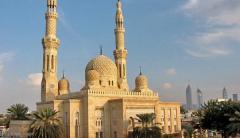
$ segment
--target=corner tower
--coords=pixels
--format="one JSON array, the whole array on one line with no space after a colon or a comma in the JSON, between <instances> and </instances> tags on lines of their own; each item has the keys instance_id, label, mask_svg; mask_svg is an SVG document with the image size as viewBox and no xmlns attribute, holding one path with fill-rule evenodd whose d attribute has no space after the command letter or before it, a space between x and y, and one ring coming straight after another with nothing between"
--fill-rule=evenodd
<instances>
[{"instance_id":1,"label":"corner tower","mask_svg":"<svg viewBox=\"0 0 240 138\"><path fill-rule=\"evenodd\" d=\"M126 61L127 55L128 53L125 47L125 36L124 19L122 9L122 4L120 0L118 0L117 4L117 8L115 20L116 25L115 32L116 49L114 51L115 62L117 67L118 73L118 84L119 88L127 90L129 89L127 80L127 76Z\"/></svg>"},{"instance_id":2,"label":"corner tower","mask_svg":"<svg viewBox=\"0 0 240 138\"><path fill-rule=\"evenodd\" d=\"M56 35L57 25L57 20L58 16L57 9L57 0L47 0L47 11L45 15L46 23L46 32L44 38L42 39L43 49L43 67L42 74L43 74L41 86L41 101L44 102L51 101L55 99L55 97L58 93L58 88L57 69L57 57L58 49L60 44L59 40Z\"/></svg>"}]
</instances>

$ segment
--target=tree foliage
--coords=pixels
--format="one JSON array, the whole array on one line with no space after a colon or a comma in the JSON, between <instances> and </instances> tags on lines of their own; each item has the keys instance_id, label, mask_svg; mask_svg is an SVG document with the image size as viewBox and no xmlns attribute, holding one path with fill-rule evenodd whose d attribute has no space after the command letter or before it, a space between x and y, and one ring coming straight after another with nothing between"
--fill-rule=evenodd
<instances>
[{"instance_id":1,"label":"tree foliage","mask_svg":"<svg viewBox=\"0 0 240 138\"><path fill-rule=\"evenodd\" d=\"M201 128L206 129L212 130L216 130L221 133L223 137L227 137L239 133L239 129L235 128L238 126L239 120L237 122L237 117L239 117L237 112L240 112L240 104L239 102L227 101L219 102L215 100L211 100L203 105L201 109L194 113L193 116L198 118L198 121Z\"/></svg>"},{"instance_id":2,"label":"tree foliage","mask_svg":"<svg viewBox=\"0 0 240 138\"><path fill-rule=\"evenodd\" d=\"M27 116L28 111L28 107L23 104L13 104L15 105L10 105L12 106L7 109L7 113L11 120L28 120L29 118Z\"/></svg>"},{"instance_id":3,"label":"tree foliage","mask_svg":"<svg viewBox=\"0 0 240 138\"><path fill-rule=\"evenodd\" d=\"M231 116L230 117L230 123L227 127L227 130L230 135L237 136L235 135L240 134L240 112L239 111L235 111L235 113Z\"/></svg>"},{"instance_id":4,"label":"tree foliage","mask_svg":"<svg viewBox=\"0 0 240 138\"><path fill-rule=\"evenodd\" d=\"M186 114L187 112L187 111L182 105L180 108L180 113L182 114Z\"/></svg>"},{"instance_id":5,"label":"tree foliage","mask_svg":"<svg viewBox=\"0 0 240 138\"><path fill-rule=\"evenodd\" d=\"M143 125L139 126L133 128L133 132L132 134L133 138L160 138L161 136L161 129L157 126L154 124L154 120L156 119L156 115L153 113L148 113L144 114L138 114L135 116L139 117L135 119L139 121L138 122L142 124Z\"/></svg>"},{"instance_id":6,"label":"tree foliage","mask_svg":"<svg viewBox=\"0 0 240 138\"><path fill-rule=\"evenodd\" d=\"M33 121L31 125L30 126L30 132L32 132L34 138L58 138L62 135L63 131L63 125L60 119L57 115L58 112L55 111L49 108L46 108L42 110L43 111L33 113Z\"/></svg>"}]
</instances>

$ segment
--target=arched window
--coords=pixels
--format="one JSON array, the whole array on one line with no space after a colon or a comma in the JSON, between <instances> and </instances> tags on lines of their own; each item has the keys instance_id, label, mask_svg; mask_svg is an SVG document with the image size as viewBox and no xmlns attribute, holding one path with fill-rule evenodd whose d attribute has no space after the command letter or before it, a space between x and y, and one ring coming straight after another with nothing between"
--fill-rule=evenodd
<instances>
[{"instance_id":1,"label":"arched window","mask_svg":"<svg viewBox=\"0 0 240 138\"><path fill-rule=\"evenodd\" d=\"M54 69L54 56L52 54L51 61L51 69Z\"/></svg>"},{"instance_id":2,"label":"arched window","mask_svg":"<svg viewBox=\"0 0 240 138\"><path fill-rule=\"evenodd\" d=\"M122 67L120 63L119 65L119 70L120 78L122 78Z\"/></svg>"},{"instance_id":3,"label":"arched window","mask_svg":"<svg viewBox=\"0 0 240 138\"><path fill-rule=\"evenodd\" d=\"M123 75L125 78L126 74L125 63L124 65L123 63Z\"/></svg>"},{"instance_id":4,"label":"arched window","mask_svg":"<svg viewBox=\"0 0 240 138\"><path fill-rule=\"evenodd\" d=\"M49 62L50 58L49 60L49 55L47 55L47 71L49 71Z\"/></svg>"}]
</instances>

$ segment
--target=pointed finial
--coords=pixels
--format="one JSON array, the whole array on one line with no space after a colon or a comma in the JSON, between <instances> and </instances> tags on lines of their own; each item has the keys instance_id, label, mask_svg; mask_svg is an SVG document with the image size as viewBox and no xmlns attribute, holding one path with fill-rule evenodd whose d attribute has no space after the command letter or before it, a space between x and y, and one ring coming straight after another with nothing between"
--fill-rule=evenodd
<instances>
[{"instance_id":1,"label":"pointed finial","mask_svg":"<svg viewBox=\"0 0 240 138\"><path fill-rule=\"evenodd\" d=\"M140 71L139 75L142 75L142 68L143 67L139 66Z\"/></svg>"},{"instance_id":2,"label":"pointed finial","mask_svg":"<svg viewBox=\"0 0 240 138\"><path fill-rule=\"evenodd\" d=\"M65 78L65 74L63 69L63 74L62 78L64 79Z\"/></svg>"},{"instance_id":3,"label":"pointed finial","mask_svg":"<svg viewBox=\"0 0 240 138\"><path fill-rule=\"evenodd\" d=\"M122 5L121 4L121 0L118 0L117 4L117 8L120 8L121 10Z\"/></svg>"},{"instance_id":4,"label":"pointed finial","mask_svg":"<svg viewBox=\"0 0 240 138\"><path fill-rule=\"evenodd\" d=\"M100 55L103 55L103 48L101 44L100 47Z\"/></svg>"}]
</instances>

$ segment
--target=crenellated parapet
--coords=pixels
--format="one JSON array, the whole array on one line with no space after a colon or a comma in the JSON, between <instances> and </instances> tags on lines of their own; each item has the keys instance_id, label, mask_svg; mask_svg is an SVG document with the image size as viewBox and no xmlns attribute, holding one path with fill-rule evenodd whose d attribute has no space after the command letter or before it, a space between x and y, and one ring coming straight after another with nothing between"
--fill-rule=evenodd
<instances>
[{"instance_id":1,"label":"crenellated parapet","mask_svg":"<svg viewBox=\"0 0 240 138\"><path fill-rule=\"evenodd\" d=\"M114 56L115 58L119 58L126 59L128 54L127 50L125 49L121 50L115 50L114 52Z\"/></svg>"},{"instance_id":2,"label":"crenellated parapet","mask_svg":"<svg viewBox=\"0 0 240 138\"><path fill-rule=\"evenodd\" d=\"M44 48L53 48L58 49L60 45L60 40L57 38L48 37L44 37L42 40L43 49Z\"/></svg>"}]
</instances>

